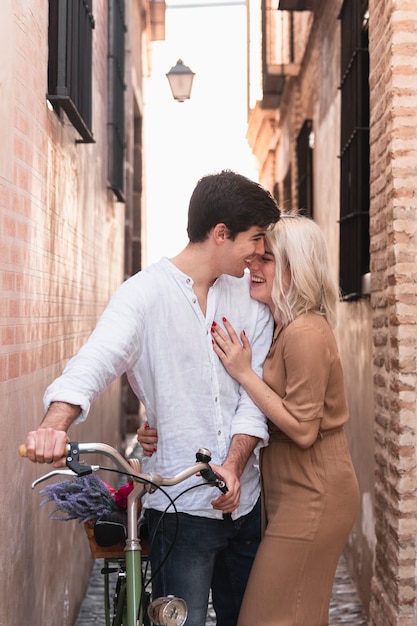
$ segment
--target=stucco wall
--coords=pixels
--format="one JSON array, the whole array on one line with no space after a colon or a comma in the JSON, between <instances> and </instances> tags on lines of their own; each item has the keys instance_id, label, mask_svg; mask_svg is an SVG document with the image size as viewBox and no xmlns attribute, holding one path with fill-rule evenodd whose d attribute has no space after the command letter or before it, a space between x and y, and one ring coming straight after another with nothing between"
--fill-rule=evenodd
<instances>
[{"instance_id":1,"label":"stucco wall","mask_svg":"<svg viewBox=\"0 0 417 626\"><path fill-rule=\"evenodd\" d=\"M373 349L372 342L372 310L368 299L355 302L341 303L338 310L338 323L336 331L343 367L350 418L346 426L346 430L353 462L360 486L361 504L355 525L351 533L345 553L351 574L355 581L364 606L368 611L371 595L371 583L375 554L375 542L374 488L375 474L374 416L372 360Z\"/></svg>"}]
</instances>

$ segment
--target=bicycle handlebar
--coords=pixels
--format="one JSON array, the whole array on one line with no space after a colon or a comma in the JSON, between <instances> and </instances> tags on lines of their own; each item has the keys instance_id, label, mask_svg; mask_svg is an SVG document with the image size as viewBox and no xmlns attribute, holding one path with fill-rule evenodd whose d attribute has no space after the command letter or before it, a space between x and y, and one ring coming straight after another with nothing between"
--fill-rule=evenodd
<instances>
[{"instance_id":1,"label":"bicycle handlebar","mask_svg":"<svg viewBox=\"0 0 417 626\"><path fill-rule=\"evenodd\" d=\"M85 443L71 442L66 445L65 453L67 466L74 472L74 475L82 476L98 469L98 466L83 465L79 461L79 453L94 454L102 454L110 458L121 471L127 473L135 479L135 478L148 484L150 492L157 487L172 486L180 483L194 474L200 473L204 479L216 485L222 493L226 493L228 490L224 482L212 469L209 464L211 460L211 455L210 451L204 448L200 448L196 455L197 462L173 477L163 477L157 474L144 474L137 472L133 466L114 448L106 444L100 443ZM19 455L23 457L27 457L27 453L26 444L19 445ZM43 480L45 480L55 473L59 473L59 469L57 472L51 472L36 480L32 486L34 486ZM66 474L69 471L64 470Z\"/></svg>"}]
</instances>

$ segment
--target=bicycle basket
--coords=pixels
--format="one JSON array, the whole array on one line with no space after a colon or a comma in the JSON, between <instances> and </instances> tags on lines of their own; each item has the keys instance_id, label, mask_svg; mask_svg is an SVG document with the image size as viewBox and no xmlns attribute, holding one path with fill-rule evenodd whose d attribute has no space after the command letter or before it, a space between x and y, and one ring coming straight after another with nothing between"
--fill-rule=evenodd
<instances>
[{"instance_id":1,"label":"bicycle basket","mask_svg":"<svg viewBox=\"0 0 417 626\"><path fill-rule=\"evenodd\" d=\"M118 515L116 518L106 516L84 523L84 527L88 538L91 554L94 559L103 558L124 558L125 555L124 550L127 533L125 524ZM142 557L149 556L148 528L143 518L140 518L138 525L138 534L141 541L142 549Z\"/></svg>"},{"instance_id":2,"label":"bicycle basket","mask_svg":"<svg viewBox=\"0 0 417 626\"><path fill-rule=\"evenodd\" d=\"M103 546L98 544L95 537L95 532L94 532L97 520L91 520L84 523L84 527L89 543L91 554L94 559L104 558L106 559L119 558L121 559L125 557L124 548L124 542L118 542L112 545Z\"/></svg>"}]
</instances>

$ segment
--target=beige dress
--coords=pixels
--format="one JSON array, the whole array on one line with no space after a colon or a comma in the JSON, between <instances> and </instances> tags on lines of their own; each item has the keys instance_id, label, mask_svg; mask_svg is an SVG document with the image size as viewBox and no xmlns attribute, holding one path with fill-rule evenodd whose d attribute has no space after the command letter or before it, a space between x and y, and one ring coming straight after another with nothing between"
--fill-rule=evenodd
<instances>
[{"instance_id":1,"label":"beige dress","mask_svg":"<svg viewBox=\"0 0 417 626\"><path fill-rule=\"evenodd\" d=\"M264 534L254 562L239 617L238 626L327 626L331 590L338 561L359 509L359 490L343 427L348 417L342 370L335 339L331 329L324 318L317 314L309 313L299 317L284 329L280 327L275 330L274 341L264 366L264 380L283 398L285 406L297 420L321 420L319 435L314 445L307 449L301 448L270 422L270 443L261 453L261 468Z\"/></svg>"}]
</instances>

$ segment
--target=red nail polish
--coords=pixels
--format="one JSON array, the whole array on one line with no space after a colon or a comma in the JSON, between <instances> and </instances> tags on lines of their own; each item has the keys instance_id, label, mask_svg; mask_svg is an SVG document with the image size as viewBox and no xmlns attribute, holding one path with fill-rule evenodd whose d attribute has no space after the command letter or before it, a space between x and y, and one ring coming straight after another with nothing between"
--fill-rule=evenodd
<instances>
[{"instance_id":1,"label":"red nail polish","mask_svg":"<svg viewBox=\"0 0 417 626\"><path fill-rule=\"evenodd\" d=\"M227 321L226 317L224 317L222 318L223 322L227 322Z\"/></svg>"},{"instance_id":2,"label":"red nail polish","mask_svg":"<svg viewBox=\"0 0 417 626\"><path fill-rule=\"evenodd\" d=\"M157 452L157 448L155 446L153 449L153 452Z\"/></svg>"},{"instance_id":3,"label":"red nail polish","mask_svg":"<svg viewBox=\"0 0 417 626\"><path fill-rule=\"evenodd\" d=\"M213 319L212 325L213 327L217 325L215 321Z\"/></svg>"},{"instance_id":4,"label":"red nail polish","mask_svg":"<svg viewBox=\"0 0 417 626\"><path fill-rule=\"evenodd\" d=\"M146 430L150 428L149 424L147 421L144 426L144 427Z\"/></svg>"},{"instance_id":5,"label":"red nail polish","mask_svg":"<svg viewBox=\"0 0 417 626\"><path fill-rule=\"evenodd\" d=\"M212 326L211 328L211 332L214 333L215 332L215 328Z\"/></svg>"},{"instance_id":6,"label":"red nail polish","mask_svg":"<svg viewBox=\"0 0 417 626\"><path fill-rule=\"evenodd\" d=\"M245 330L242 331L244 336L246 336Z\"/></svg>"}]
</instances>

